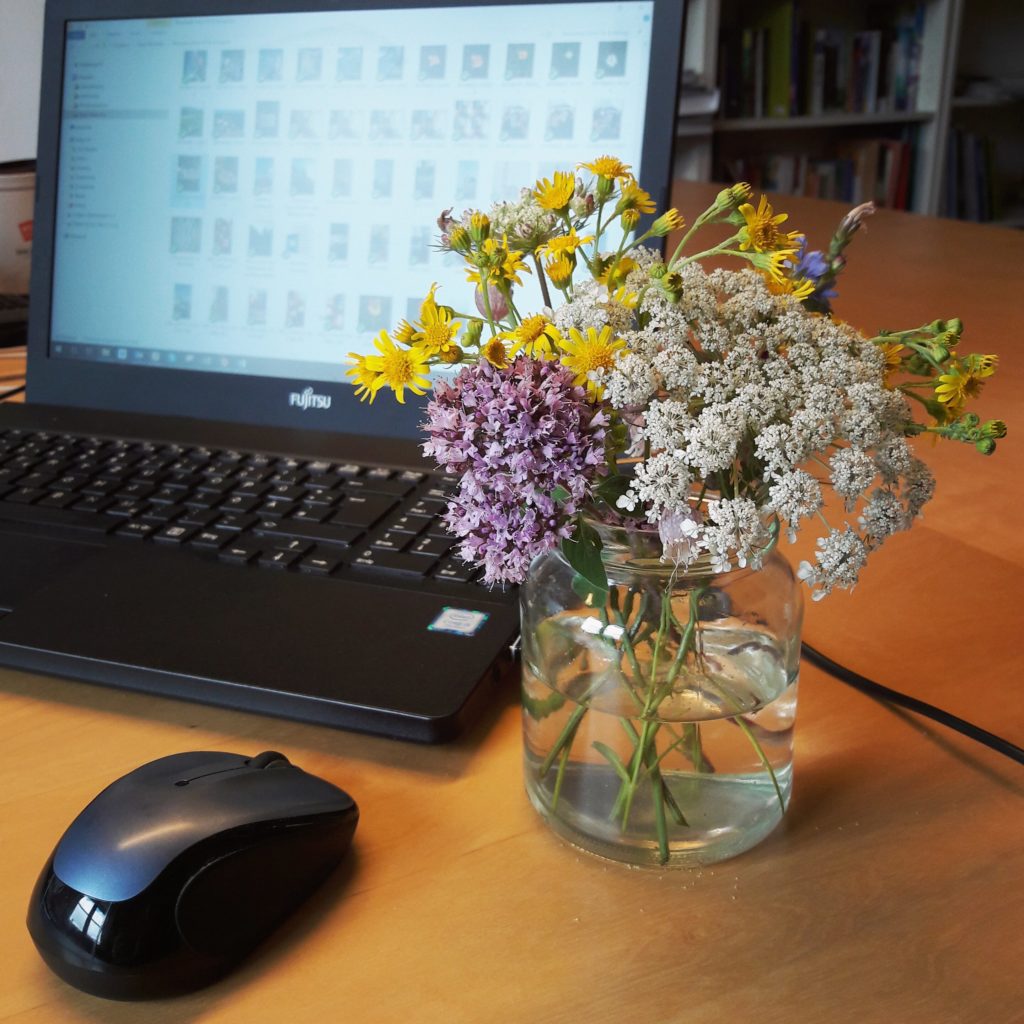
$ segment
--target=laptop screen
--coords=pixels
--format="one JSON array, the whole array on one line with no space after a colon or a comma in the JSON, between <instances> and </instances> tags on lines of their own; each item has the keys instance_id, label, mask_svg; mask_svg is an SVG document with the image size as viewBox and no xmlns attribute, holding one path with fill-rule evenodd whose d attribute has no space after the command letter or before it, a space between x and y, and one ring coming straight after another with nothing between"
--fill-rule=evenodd
<instances>
[{"instance_id":1,"label":"laptop screen","mask_svg":"<svg viewBox=\"0 0 1024 1024\"><path fill-rule=\"evenodd\" d=\"M274 3L110 2L99 4L57 0L68 11L61 38L63 74L55 101L53 203L46 355L50 364L93 364L93 374L127 368L167 380L176 370L212 377L334 384L347 389L348 353L370 351L376 334L416 317L428 287L438 282L437 300L466 311L473 301L461 259L436 247L441 209L486 208L542 178L607 152L620 157L662 199L672 132L662 116L658 168L649 167L652 48L658 45L657 0L525 3L330 4L284 0ZM539 287L527 278L519 308L541 308ZM675 80L660 83L674 101ZM175 383L152 385L162 395Z\"/></svg>"},{"instance_id":2,"label":"laptop screen","mask_svg":"<svg viewBox=\"0 0 1024 1024\"><path fill-rule=\"evenodd\" d=\"M526 19L515 4L492 7L484 21L452 7L397 12L384 10L73 22L67 30L51 336L53 355L315 380L344 380L347 352L371 350L373 337L403 317L414 319L427 288L437 280L441 302L464 303L472 296L458 257L435 250L441 206L484 207L559 169L610 149L640 172L653 5L648 3L549 4L539 18Z\"/></svg>"}]
</instances>

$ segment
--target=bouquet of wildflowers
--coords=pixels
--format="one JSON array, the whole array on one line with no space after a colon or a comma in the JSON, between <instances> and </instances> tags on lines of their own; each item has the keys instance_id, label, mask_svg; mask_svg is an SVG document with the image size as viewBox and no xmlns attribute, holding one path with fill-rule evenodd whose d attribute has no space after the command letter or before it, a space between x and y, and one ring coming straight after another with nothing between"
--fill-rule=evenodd
<instances>
[{"instance_id":1,"label":"bouquet of wildflowers","mask_svg":"<svg viewBox=\"0 0 1024 1024\"><path fill-rule=\"evenodd\" d=\"M666 557L682 568L701 555L719 572L758 563L770 520L777 517L791 537L807 521L822 528L814 563L802 562L798 573L819 599L837 587L852 588L871 551L913 522L933 493L933 478L909 442L921 433L966 442L988 455L1007 430L1001 420L982 422L967 407L996 369L997 356L963 352L960 320L949 319L869 337L829 315L846 246L872 208L867 203L844 217L827 251L813 251L762 196L756 204L746 183L726 188L689 226L674 208L639 226L655 205L623 163L608 155L523 189L518 200L439 219L442 248L463 257L475 293L472 312L458 311L429 288L416 323L402 322L375 340L377 354L351 357L357 392L371 403L382 388L424 395L432 367L451 367L454 373L437 375L428 409L426 453L462 481L446 516L463 558L482 565L488 583L522 582L534 556L558 546L586 583L599 593L606 588L594 522L658 528ZM546 304L540 309L520 309L516 292L526 274L536 274ZM674 231L682 237L665 257L648 246ZM825 488L840 498L840 520L826 518ZM739 269L704 269L705 261L733 257Z\"/></svg>"}]
</instances>

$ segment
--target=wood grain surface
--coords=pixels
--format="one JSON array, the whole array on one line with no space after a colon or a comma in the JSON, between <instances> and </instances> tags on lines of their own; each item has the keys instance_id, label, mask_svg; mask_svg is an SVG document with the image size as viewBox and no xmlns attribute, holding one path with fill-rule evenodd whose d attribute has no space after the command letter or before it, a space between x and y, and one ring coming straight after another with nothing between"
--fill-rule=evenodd
<instances>
[{"instance_id":1,"label":"wood grain surface","mask_svg":"<svg viewBox=\"0 0 1024 1024\"><path fill-rule=\"evenodd\" d=\"M525 1024L732 1024L1015 1024L1024 1020L1021 948L1024 924L1024 768L952 733L867 699L809 666L802 673L792 808L780 829L754 851L710 869L666 872L625 869L578 852L548 833L522 794L516 681L507 680L485 721L452 747L427 748L10 671L0 671L2 870L0 874L0 1021L20 1024L317 1021ZM271 747L352 792L363 813L347 866L240 970L204 993L143 1006L107 1002L78 993L53 977L37 955L23 923L32 883L63 829L101 788L147 760L187 749L216 749L253 753ZM855 242L835 312L863 329L905 327L956 314L967 324L964 349L1000 354L1001 368L986 390L979 412L1007 420L1011 433L991 459L949 444L924 448L940 484L923 522L876 553L856 592L808 605L805 638L829 655L883 682L951 710L1024 745L1022 570L1024 563L1024 362L1021 355L1024 234L883 210ZM845 208L834 202L785 200L793 224L822 247ZM691 219L716 189L679 184L674 202Z\"/></svg>"}]
</instances>

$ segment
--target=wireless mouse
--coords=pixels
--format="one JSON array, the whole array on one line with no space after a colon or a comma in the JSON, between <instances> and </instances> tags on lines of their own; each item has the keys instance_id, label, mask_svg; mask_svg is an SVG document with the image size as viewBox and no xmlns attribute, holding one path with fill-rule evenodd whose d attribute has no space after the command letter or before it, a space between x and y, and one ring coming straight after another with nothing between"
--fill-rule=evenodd
<instances>
[{"instance_id":1,"label":"wireless mouse","mask_svg":"<svg viewBox=\"0 0 1024 1024\"><path fill-rule=\"evenodd\" d=\"M188 992L207 985L228 972L314 891L346 854L358 822L358 808L347 792L292 765L284 755L269 750L254 757L222 752L191 752L164 757L138 768L102 791L67 829L41 873L30 902L27 925L40 954L52 970L71 985L95 995L117 999L156 998Z\"/></svg>"}]
</instances>

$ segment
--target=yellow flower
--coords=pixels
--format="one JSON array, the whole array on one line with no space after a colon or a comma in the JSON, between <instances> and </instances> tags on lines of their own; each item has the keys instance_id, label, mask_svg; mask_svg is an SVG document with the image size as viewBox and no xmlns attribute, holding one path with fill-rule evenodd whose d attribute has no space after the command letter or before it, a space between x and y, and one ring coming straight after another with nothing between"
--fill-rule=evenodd
<instances>
[{"instance_id":1,"label":"yellow flower","mask_svg":"<svg viewBox=\"0 0 1024 1024\"><path fill-rule=\"evenodd\" d=\"M482 286L486 283L496 284L500 281L505 281L519 285L523 284L518 274L522 271L530 272L519 251L508 249L507 237L503 237L501 243L493 238L486 238L479 250L467 256L467 280Z\"/></svg>"},{"instance_id":2,"label":"yellow flower","mask_svg":"<svg viewBox=\"0 0 1024 1024\"><path fill-rule=\"evenodd\" d=\"M613 179L624 179L630 176L630 166L623 163L618 158L605 155L597 158L589 163L582 163L578 166L604 178Z\"/></svg>"},{"instance_id":3,"label":"yellow flower","mask_svg":"<svg viewBox=\"0 0 1024 1024\"><path fill-rule=\"evenodd\" d=\"M979 395L985 378L994 373L997 356L969 356L949 367L949 372L940 375L934 390L937 401L944 404L952 418L957 417L969 400Z\"/></svg>"},{"instance_id":4,"label":"yellow flower","mask_svg":"<svg viewBox=\"0 0 1024 1024\"><path fill-rule=\"evenodd\" d=\"M378 389L385 383L379 373L367 366L366 357L355 353L349 353L349 357L354 361L355 365L345 374L354 378L355 392L362 402L368 398L372 404Z\"/></svg>"},{"instance_id":5,"label":"yellow flower","mask_svg":"<svg viewBox=\"0 0 1024 1024\"><path fill-rule=\"evenodd\" d=\"M413 344L413 337L416 329L403 318L392 333L393 338L399 343L409 345Z\"/></svg>"},{"instance_id":6,"label":"yellow flower","mask_svg":"<svg viewBox=\"0 0 1024 1024\"><path fill-rule=\"evenodd\" d=\"M888 342L880 345L879 347L884 357L884 387L891 388L891 379L902 366L903 356L907 348L899 342Z\"/></svg>"},{"instance_id":7,"label":"yellow flower","mask_svg":"<svg viewBox=\"0 0 1024 1024\"><path fill-rule=\"evenodd\" d=\"M542 208L558 212L566 209L575 192L575 180L574 175L568 172L555 172L551 181L545 178L536 182L534 195L538 203Z\"/></svg>"},{"instance_id":8,"label":"yellow flower","mask_svg":"<svg viewBox=\"0 0 1024 1024\"><path fill-rule=\"evenodd\" d=\"M522 349L529 355L536 358L545 358L554 354L562 340L560 332L548 318L539 313L525 318L516 328L501 333L499 337L512 342L511 352L515 353Z\"/></svg>"},{"instance_id":9,"label":"yellow flower","mask_svg":"<svg viewBox=\"0 0 1024 1024\"><path fill-rule=\"evenodd\" d=\"M598 282L610 290L621 287L626 277L638 266L631 257L623 257L614 262L614 260L601 270L597 277Z\"/></svg>"},{"instance_id":10,"label":"yellow flower","mask_svg":"<svg viewBox=\"0 0 1024 1024\"><path fill-rule=\"evenodd\" d=\"M776 282L784 282L787 278L787 273L790 268L791 261L797 251L796 249L778 249L780 250L763 252L758 250L751 252L748 257L753 265L765 275Z\"/></svg>"},{"instance_id":11,"label":"yellow flower","mask_svg":"<svg viewBox=\"0 0 1024 1024\"><path fill-rule=\"evenodd\" d=\"M567 287L571 279L574 267L572 261L564 255L554 260L550 261L545 264L545 270L550 280L557 288L562 289Z\"/></svg>"},{"instance_id":12,"label":"yellow flower","mask_svg":"<svg viewBox=\"0 0 1024 1024\"><path fill-rule=\"evenodd\" d=\"M371 387L371 401L381 386L386 385L392 388L399 403L404 404L404 390L407 386L415 395L423 395L429 386L427 356L418 346L410 349L400 349L395 346L386 331L382 330L373 343L381 354L367 356L363 361L366 368L379 375Z\"/></svg>"},{"instance_id":13,"label":"yellow flower","mask_svg":"<svg viewBox=\"0 0 1024 1024\"><path fill-rule=\"evenodd\" d=\"M752 248L759 252L769 252L774 250L795 249L801 236L799 232L785 233L778 230L778 226L788 219L788 214L783 213L775 215L766 197L762 194L757 210L749 203L742 204L738 209L747 223L741 231L740 249L745 251Z\"/></svg>"},{"instance_id":14,"label":"yellow flower","mask_svg":"<svg viewBox=\"0 0 1024 1024\"><path fill-rule=\"evenodd\" d=\"M593 236L587 236L580 238L576 233L575 228L570 228L569 234L551 239L539 246L537 251L539 255L556 258L564 254L569 255L573 254L583 245L593 241Z\"/></svg>"},{"instance_id":15,"label":"yellow flower","mask_svg":"<svg viewBox=\"0 0 1024 1024\"><path fill-rule=\"evenodd\" d=\"M729 188L722 190L718 195L714 204L717 211L722 214L730 213L738 209L739 205L749 200L752 194L751 186L745 182L738 182Z\"/></svg>"},{"instance_id":16,"label":"yellow flower","mask_svg":"<svg viewBox=\"0 0 1024 1024\"><path fill-rule=\"evenodd\" d=\"M502 369L508 365L508 351L500 336L497 336L490 339L484 346L482 350L482 354L487 361L497 368Z\"/></svg>"},{"instance_id":17,"label":"yellow flower","mask_svg":"<svg viewBox=\"0 0 1024 1024\"><path fill-rule=\"evenodd\" d=\"M489 237L490 228L490 221L486 214L476 211L471 214L469 232L472 239L478 243Z\"/></svg>"},{"instance_id":18,"label":"yellow flower","mask_svg":"<svg viewBox=\"0 0 1024 1024\"><path fill-rule=\"evenodd\" d=\"M635 179L631 178L623 183L620 193L620 197L616 207L616 214L621 214L627 211L634 211L638 214L645 214L654 212L655 204L648 193L638 185Z\"/></svg>"},{"instance_id":19,"label":"yellow flower","mask_svg":"<svg viewBox=\"0 0 1024 1024\"><path fill-rule=\"evenodd\" d=\"M640 212L634 208L629 208L622 211L620 218L624 231L632 231L636 226L640 218Z\"/></svg>"},{"instance_id":20,"label":"yellow flower","mask_svg":"<svg viewBox=\"0 0 1024 1024\"><path fill-rule=\"evenodd\" d=\"M440 355L455 347L455 339L462 325L460 321L454 321L452 313L448 308L439 307L434 299L435 284L431 288L421 307L420 324L412 336L412 342L418 346L425 356Z\"/></svg>"},{"instance_id":21,"label":"yellow flower","mask_svg":"<svg viewBox=\"0 0 1024 1024\"><path fill-rule=\"evenodd\" d=\"M651 227L651 233L657 237L662 237L666 235L671 231L679 230L685 226L685 221L676 208L671 208L656 219Z\"/></svg>"},{"instance_id":22,"label":"yellow flower","mask_svg":"<svg viewBox=\"0 0 1024 1024\"><path fill-rule=\"evenodd\" d=\"M768 275L765 279L769 291L776 295L790 295L801 301L813 293L815 289L815 284L812 280L804 278L795 279L785 276L779 278Z\"/></svg>"},{"instance_id":23,"label":"yellow flower","mask_svg":"<svg viewBox=\"0 0 1024 1024\"><path fill-rule=\"evenodd\" d=\"M587 327L585 336L575 328L570 328L568 340L563 339L561 362L569 369L575 372L574 385L586 385L589 394L595 401L603 395L601 386L589 378L589 374L596 370L610 370L614 365L616 354L626 349L625 343L621 338L613 337L611 326L605 325L599 333L594 327Z\"/></svg>"},{"instance_id":24,"label":"yellow flower","mask_svg":"<svg viewBox=\"0 0 1024 1024\"><path fill-rule=\"evenodd\" d=\"M503 237L504 254L500 269L501 275L506 281L519 285L523 284L519 275L519 271L531 272L519 251L509 249L507 243L507 237Z\"/></svg>"}]
</instances>

